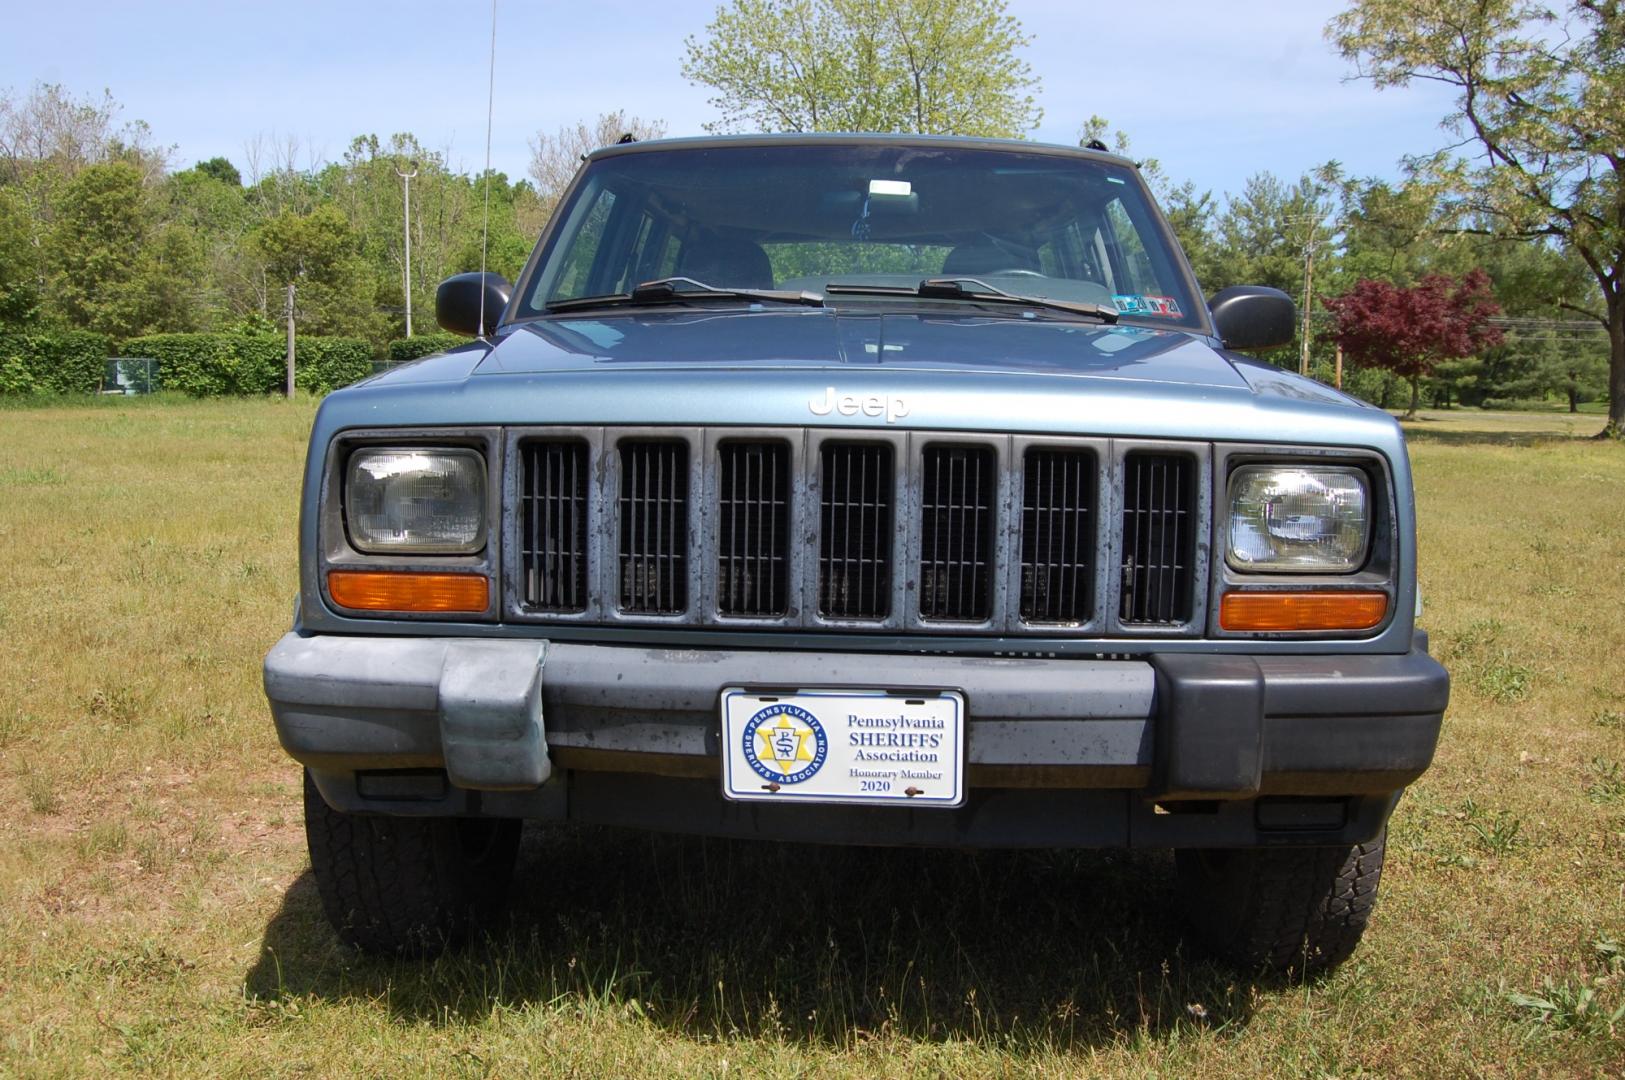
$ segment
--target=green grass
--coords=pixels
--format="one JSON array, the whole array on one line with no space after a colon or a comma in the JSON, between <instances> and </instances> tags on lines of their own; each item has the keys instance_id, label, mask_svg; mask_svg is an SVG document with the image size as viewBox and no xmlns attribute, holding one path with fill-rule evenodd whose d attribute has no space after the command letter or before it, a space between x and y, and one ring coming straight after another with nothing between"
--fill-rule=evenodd
<instances>
[{"instance_id":1,"label":"green grass","mask_svg":"<svg viewBox=\"0 0 1625 1080\"><path fill-rule=\"evenodd\" d=\"M297 771L278 749L259 687L259 659L288 623L294 590L296 495L311 402L258 401L35 407L0 415L0 879L0 1076L136 1072L241 1075L914 1076L1101 1075L1617 1075L1625 1062L1625 765L1625 577L1625 447L1571 437L1563 414L1452 413L1415 439L1426 627L1457 680L1438 761L1397 810L1382 898L1365 944L1339 972L1310 986L1254 983L1210 963L1181 943L1164 854L896 852L704 841L602 831L527 833L511 917L491 939L432 961L371 961L340 948L325 925L303 848Z\"/></svg>"},{"instance_id":2,"label":"green grass","mask_svg":"<svg viewBox=\"0 0 1625 1080\"><path fill-rule=\"evenodd\" d=\"M1511 445L1525 445L1565 437L1589 437L1601 431L1606 421L1606 409L1586 406L1581 412L1572 414L1554 407L1547 411L1509 411L1459 407L1446 410L1422 409L1414 420L1404 422L1407 433L1416 442L1485 443Z\"/></svg>"}]
</instances>

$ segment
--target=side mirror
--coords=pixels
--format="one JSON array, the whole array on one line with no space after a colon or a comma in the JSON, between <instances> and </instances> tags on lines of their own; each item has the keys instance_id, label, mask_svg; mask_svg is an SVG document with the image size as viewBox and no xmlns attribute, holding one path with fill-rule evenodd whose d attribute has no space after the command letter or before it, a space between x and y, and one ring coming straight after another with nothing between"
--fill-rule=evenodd
<instances>
[{"instance_id":1,"label":"side mirror","mask_svg":"<svg viewBox=\"0 0 1625 1080\"><path fill-rule=\"evenodd\" d=\"M438 286L436 294L436 319L441 328L454 333L482 338L494 330L512 295L512 285L498 273L469 272L448 277ZM481 325L481 300L483 292L484 326Z\"/></svg>"},{"instance_id":2,"label":"side mirror","mask_svg":"<svg viewBox=\"0 0 1625 1080\"><path fill-rule=\"evenodd\" d=\"M1277 289L1259 286L1233 286L1221 290L1211 298L1208 305L1218 334L1226 348L1246 350L1266 349L1290 343L1296 334L1297 314L1295 304L1287 294Z\"/></svg>"}]
</instances>

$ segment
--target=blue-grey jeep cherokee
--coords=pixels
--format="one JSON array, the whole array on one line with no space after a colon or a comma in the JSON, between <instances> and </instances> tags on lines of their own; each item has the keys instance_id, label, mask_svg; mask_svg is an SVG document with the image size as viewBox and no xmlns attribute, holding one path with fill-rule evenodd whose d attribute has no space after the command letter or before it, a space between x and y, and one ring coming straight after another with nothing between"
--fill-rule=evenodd
<instances>
[{"instance_id":1,"label":"blue-grey jeep cherokee","mask_svg":"<svg viewBox=\"0 0 1625 1080\"><path fill-rule=\"evenodd\" d=\"M1411 475L1401 430L1385 412L1239 353L1290 341L1296 313L1284 293L1240 286L1204 299L1134 164L1100 151L1002 141L900 136L783 136L628 142L589 155L517 282L468 273L441 284L437 319L476 340L330 395L319 410L308 451L300 523L301 585L294 626L265 659L264 682L283 747L305 767L309 849L327 914L346 941L384 951L454 940L501 901L525 818L800 841L894 845L1172 848L1185 910L1208 946L1246 968L1308 971L1338 963L1355 947L1375 900L1387 820L1401 793L1431 762L1449 685L1412 622L1418 605Z\"/></svg>"}]
</instances>

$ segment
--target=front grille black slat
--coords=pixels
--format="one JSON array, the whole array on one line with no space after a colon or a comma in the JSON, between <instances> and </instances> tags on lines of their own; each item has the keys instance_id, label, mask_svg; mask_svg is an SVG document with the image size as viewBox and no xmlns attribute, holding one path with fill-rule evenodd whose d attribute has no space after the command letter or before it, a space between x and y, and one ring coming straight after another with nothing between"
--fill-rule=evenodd
<instances>
[{"instance_id":1,"label":"front grille black slat","mask_svg":"<svg viewBox=\"0 0 1625 1080\"><path fill-rule=\"evenodd\" d=\"M1095 456L1091 451L1032 448L1025 454L1022 514L1020 615L1024 621L1076 625L1090 620L1093 610L1096 484Z\"/></svg>"},{"instance_id":2,"label":"front grille black slat","mask_svg":"<svg viewBox=\"0 0 1625 1080\"><path fill-rule=\"evenodd\" d=\"M818 612L827 619L884 620L890 613L893 535L893 453L889 444L825 444L821 454L820 541L818 572Z\"/></svg>"},{"instance_id":3,"label":"front grille black slat","mask_svg":"<svg viewBox=\"0 0 1625 1080\"><path fill-rule=\"evenodd\" d=\"M788 445L780 442L733 442L723 444L718 457L717 603L720 614L736 616L777 617L787 614L789 590L790 494Z\"/></svg>"},{"instance_id":4,"label":"front grille black slat","mask_svg":"<svg viewBox=\"0 0 1625 1080\"><path fill-rule=\"evenodd\" d=\"M990 618L996 486L994 453L987 447L935 446L926 448L922 461L919 614L925 620L980 622Z\"/></svg>"},{"instance_id":5,"label":"front grille black slat","mask_svg":"<svg viewBox=\"0 0 1625 1080\"><path fill-rule=\"evenodd\" d=\"M1177 625L1188 621L1191 616L1195 496L1195 465L1189 456L1174 454L1132 453L1126 458L1122 531L1122 585L1119 617L1124 624Z\"/></svg>"},{"instance_id":6,"label":"front grille black slat","mask_svg":"<svg viewBox=\"0 0 1625 1080\"><path fill-rule=\"evenodd\" d=\"M563 614L581 613L587 605L587 509L588 449L584 443L570 441L525 443L522 452L523 473L520 492L521 536L521 563L524 575L524 603L531 610Z\"/></svg>"},{"instance_id":7,"label":"front grille black slat","mask_svg":"<svg viewBox=\"0 0 1625 1080\"><path fill-rule=\"evenodd\" d=\"M621 461L619 575L619 608L626 613L671 615L685 612L688 605L689 478L688 473L688 447L684 442L662 441L624 441L619 448Z\"/></svg>"}]
</instances>

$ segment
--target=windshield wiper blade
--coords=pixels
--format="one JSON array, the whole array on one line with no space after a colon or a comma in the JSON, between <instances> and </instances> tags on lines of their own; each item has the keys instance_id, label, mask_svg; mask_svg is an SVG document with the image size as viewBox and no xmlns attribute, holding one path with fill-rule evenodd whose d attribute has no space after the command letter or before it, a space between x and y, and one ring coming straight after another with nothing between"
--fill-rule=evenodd
<instances>
[{"instance_id":1,"label":"windshield wiper blade","mask_svg":"<svg viewBox=\"0 0 1625 1080\"><path fill-rule=\"evenodd\" d=\"M683 276L672 276L641 283L634 288L631 294L634 300L661 302L668 299L689 299L711 297L736 298L798 304L809 306L823 306L823 295L807 291L720 287ZM679 289L678 285L687 285L699 291L699 296Z\"/></svg>"},{"instance_id":2,"label":"windshield wiper blade","mask_svg":"<svg viewBox=\"0 0 1625 1080\"><path fill-rule=\"evenodd\" d=\"M625 305L653 305L711 299L740 299L762 302L785 303L819 307L824 303L822 295L807 291L744 289L714 286L688 277L674 276L640 283L629 292L567 299L549 302L545 306L549 313ZM684 290L678 286L690 286Z\"/></svg>"},{"instance_id":3,"label":"windshield wiper blade","mask_svg":"<svg viewBox=\"0 0 1625 1080\"><path fill-rule=\"evenodd\" d=\"M1117 308L1098 304L1031 296L1013 293L997 288L980 279L972 277L955 276L931 278L921 282L917 293L922 296L1022 304L1096 317L1107 323L1116 323L1118 318Z\"/></svg>"},{"instance_id":4,"label":"windshield wiper blade","mask_svg":"<svg viewBox=\"0 0 1625 1080\"><path fill-rule=\"evenodd\" d=\"M925 279L916 287L829 284L826 288L826 294L915 296L936 299L954 299L981 302L1028 306L1088 316L1109 324L1118 322L1118 312L1114 307L1011 293L991 285L981 279L955 276Z\"/></svg>"}]
</instances>

